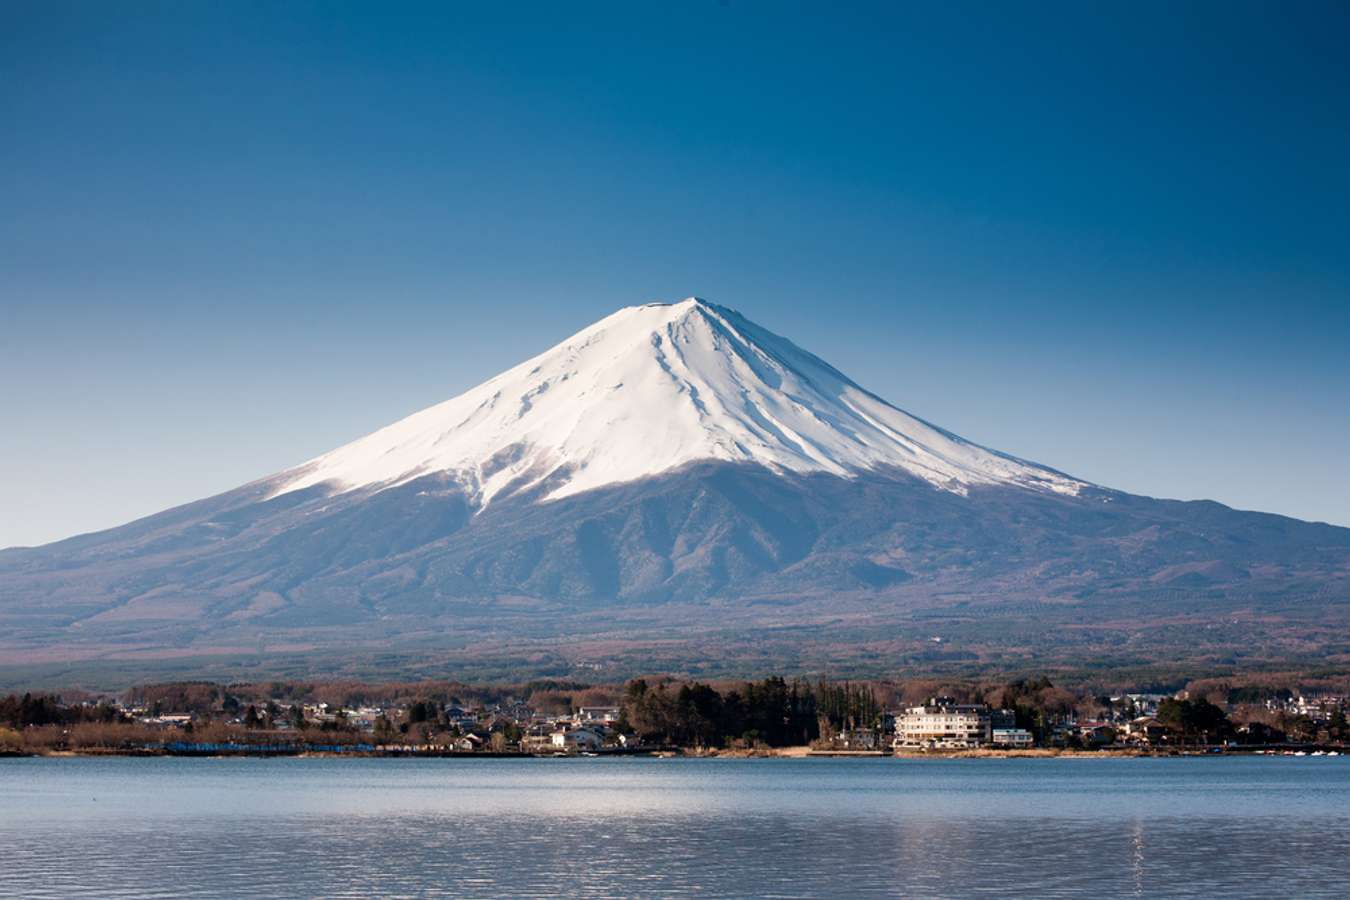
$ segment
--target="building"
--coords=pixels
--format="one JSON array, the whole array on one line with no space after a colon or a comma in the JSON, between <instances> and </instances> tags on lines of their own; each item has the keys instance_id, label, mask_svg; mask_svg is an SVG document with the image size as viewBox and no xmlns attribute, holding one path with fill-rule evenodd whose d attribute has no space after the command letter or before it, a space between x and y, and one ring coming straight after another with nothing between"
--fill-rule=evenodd
<instances>
[{"instance_id":1,"label":"building","mask_svg":"<svg viewBox=\"0 0 1350 900\"><path fill-rule=\"evenodd\" d=\"M477 727L479 723L478 716L470 712L455 708L453 708L446 713L446 721L449 726L467 732Z\"/></svg>"},{"instance_id":2,"label":"building","mask_svg":"<svg viewBox=\"0 0 1350 900\"><path fill-rule=\"evenodd\" d=\"M548 752L554 750L552 735L555 728L550 725L537 724L529 727L521 738L521 749L527 752Z\"/></svg>"},{"instance_id":3,"label":"building","mask_svg":"<svg viewBox=\"0 0 1350 900\"><path fill-rule=\"evenodd\" d=\"M1153 744L1162 742L1167 734L1167 729L1154 718L1149 716L1140 716L1124 724L1122 730L1126 738L1132 743Z\"/></svg>"},{"instance_id":4,"label":"building","mask_svg":"<svg viewBox=\"0 0 1350 900\"><path fill-rule=\"evenodd\" d=\"M1084 744L1091 746L1106 746L1116 742L1118 735L1116 728L1110 722L1093 721L1078 723L1077 728L1077 735Z\"/></svg>"},{"instance_id":5,"label":"building","mask_svg":"<svg viewBox=\"0 0 1350 900\"><path fill-rule=\"evenodd\" d=\"M478 735L470 733L456 738L452 742L452 748L459 752L473 752L481 750L485 744L484 739Z\"/></svg>"},{"instance_id":6,"label":"building","mask_svg":"<svg viewBox=\"0 0 1350 900\"><path fill-rule=\"evenodd\" d=\"M191 714L165 714L163 715L148 717L142 717L139 721L149 724L181 727L188 724L193 720Z\"/></svg>"},{"instance_id":7,"label":"building","mask_svg":"<svg viewBox=\"0 0 1350 900\"><path fill-rule=\"evenodd\" d=\"M598 750L604 745L603 737L598 732L583 728L554 731L551 736L552 745L555 750L568 751L591 751Z\"/></svg>"},{"instance_id":8,"label":"building","mask_svg":"<svg viewBox=\"0 0 1350 900\"><path fill-rule=\"evenodd\" d=\"M931 698L926 704L905 709L896 719L896 747L927 749L968 749L990 744L992 737L991 710L984 704L961 705L950 698Z\"/></svg>"},{"instance_id":9,"label":"building","mask_svg":"<svg viewBox=\"0 0 1350 900\"><path fill-rule=\"evenodd\" d=\"M1168 699L1168 695L1152 693L1130 693L1110 698L1113 704L1119 703L1127 710L1132 712L1132 717L1156 716L1160 705L1164 699Z\"/></svg>"},{"instance_id":10,"label":"building","mask_svg":"<svg viewBox=\"0 0 1350 900\"><path fill-rule=\"evenodd\" d=\"M882 737L876 730L861 728L843 731L835 741L835 747L839 749L861 751L874 751L882 749Z\"/></svg>"},{"instance_id":11,"label":"building","mask_svg":"<svg viewBox=\"0 0 1350 900\"><path fill-rule=\"evenodd\" d=\"M1012 749L1024 749L1032 747L1034 743L1034 738L1031 732L1025 729L1015 728L992 728L991 733L991 741L994 746Z\"/></svg>"},{"instance_id":12,"label":"building","mask_svg":"<svg viewBox=\"0 0 1350 900\"><path fill-rule=\"evenodd\" d=\"M578 711L576 719L580 723L600 723L609 724L617 722L620 716L620 707L581 707Z\"/></svg>"}]
</instances>

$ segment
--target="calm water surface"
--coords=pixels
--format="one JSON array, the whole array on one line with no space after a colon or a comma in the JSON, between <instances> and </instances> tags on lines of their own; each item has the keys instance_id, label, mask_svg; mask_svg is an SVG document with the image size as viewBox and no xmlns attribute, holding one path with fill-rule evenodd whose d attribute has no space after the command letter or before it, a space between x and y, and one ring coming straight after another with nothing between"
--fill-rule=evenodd
<instances>
[{"instance_id":1,"label":"calm water surface","mask_svg":"<svg viewBox=\"0 0 1350 900\"><path fill-rule=\"evenodd\" d=\"M1260 759L867 760L580 760L0 759L0 897L304 896L601 897L1009 896L1350 897L1350 758Z\"/></svg>"}]
</instances>

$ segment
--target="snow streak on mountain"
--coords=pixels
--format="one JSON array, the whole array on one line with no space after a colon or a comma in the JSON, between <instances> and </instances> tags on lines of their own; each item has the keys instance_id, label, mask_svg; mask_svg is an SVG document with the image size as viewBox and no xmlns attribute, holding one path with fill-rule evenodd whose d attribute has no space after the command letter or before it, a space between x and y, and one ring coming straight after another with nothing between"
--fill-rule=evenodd
<instances>
[{"instance_id":1,"label":"snow streak on mountain","mask_svg":"<svg viewBox=\"0 0 1350 900\"><path fill-rule=\"evenodd\" d=\"M532 359L455 398L422 411L283 474L273 496L324 483L339 491L391 487L431 473L449 473L482 508L495 498L534 488L550 501L600 487L655 476L696 461L755 463L780 472L823 472L850 477L867 470L901 469L945 490L962 493L971 485L1011 485L1073 495L1085 485L1057 472L979 446L907 414L865 390L825 362L728 309L694 298L675 303L623 308Z\"/></svg>"}]
</instances>

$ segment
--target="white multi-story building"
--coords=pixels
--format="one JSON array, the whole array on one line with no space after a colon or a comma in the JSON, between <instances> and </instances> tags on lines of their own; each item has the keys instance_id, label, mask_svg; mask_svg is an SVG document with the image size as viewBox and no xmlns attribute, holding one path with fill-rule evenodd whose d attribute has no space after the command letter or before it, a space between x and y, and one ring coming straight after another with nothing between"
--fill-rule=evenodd
<instances>
[{"instance_id":1,"label":"white multi-story building","mask_svg":"<svg viewBox=\"0 0 1350 900\"><path fill-rule=\"evenodd\" d=\"M969 749L991 743L991 710L986 705L967 705L957 704L948 698L933 698L926 705L907 708L896 720L896 747L938 749Z\"/></svg>"},{"instance_id":2,"label":"white multi-story building","mask_svg":"<svg viewBox=\"0 0 1350 900\"><path fill-rule=\"evenodd\" d=\"M1034 737L1029 730L1017 728L994 728L992 732L992 742L994 746L1015 749L1024 749L1032 747L1034 742Z\"/></svg>"}]
</instances>

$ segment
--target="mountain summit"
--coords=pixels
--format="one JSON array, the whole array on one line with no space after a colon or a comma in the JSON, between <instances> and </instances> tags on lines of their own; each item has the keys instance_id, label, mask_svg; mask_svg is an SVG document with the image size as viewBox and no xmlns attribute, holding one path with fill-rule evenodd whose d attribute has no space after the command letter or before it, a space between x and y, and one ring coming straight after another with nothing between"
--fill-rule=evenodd
<instances>
[{"instance_id":1,"label":"mountain summit","mask_svg":"<svg viewBox=\"0 0 1350 900\"><path fill-rule=\"evenodd\" d=\"M110 530L41 547L0 551L0 688L48 670L68 684L75 671L111 684L172 673L227 679L290 675L608 679L655 670L715 675L829 671L834 676L1041 671L1063 665L1147 672L1181 667L1350 665L1350 530L1202 503L1159 500L1112 491L968 442L890 405L825 362L727 308L691 299L622 309L528 361L463 394L283 473Z\"/></svg>"},{"instance_id":2,"label":"mountain summit","mask_svg":"<svg viewBox=\"0 0 1350 900\"><path fill-rule=\"evenodd\" d=\"M945 490L964 493L970 485L1005 484L1075 495L1084 485L1059 473L983 448L901 411L862 388L822 360L729 309L695 297L673 304L655 303L621 309L539 355L457 397L416 414L283 474L275 494L323 484L343 492L370 486L390 487L430 473L447 473L483 507L498 496L542 488L542 499L558 499L605 486L655 476L699 460L757 464L776 471L850 476L870 470L900 469Z\"/></svg>"}]
</instances>

